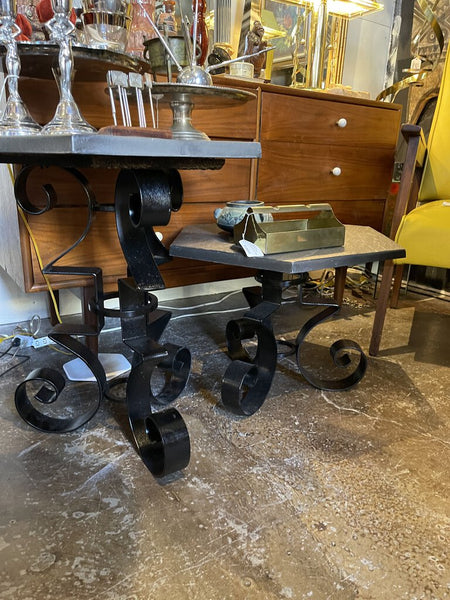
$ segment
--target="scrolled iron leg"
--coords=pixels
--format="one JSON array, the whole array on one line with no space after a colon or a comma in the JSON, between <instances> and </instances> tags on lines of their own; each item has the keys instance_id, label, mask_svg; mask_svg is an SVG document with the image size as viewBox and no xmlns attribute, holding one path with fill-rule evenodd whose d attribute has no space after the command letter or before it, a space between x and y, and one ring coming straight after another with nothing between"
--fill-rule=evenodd
<instances>
[{"instance_id":1,"label":"scrolled iron leg","mask_svg":"<svg viewBox=\"0 0 450 600\"><path fill-rule=\"evenodd\" d=\"M151 293L138 288L133 278L119 280L120 317L122 328L122 339L133 351L132 368L128 378L126 393L129 422L137 450L146 466L155 477L162 477L185 468L190 462L190 440L184 420L178 411L172 408L167 408L183 391L190 375L191 357L189 350L170 343L160 344L159 341L171 316L170 312L158 309L158 299ZM159 390L155 391L154 380L157 374L162 376L163 383Z\"/></svg>"},{"instance_id":2,"label":"scrolled iron leg","mask_svg":"<svg viewBox=\"0 0 450 600\"><path fill-rule=\"evenodd\" d=\"M190 443L188 431L181 415L176 409L170 408L157 412L151 410L174 401L186 384L190 368L190 353L185 349L178 349L172 356L170 361L170 351L163 359L147 358L132 369L128 379L127 388L128 413L130 425L138 451L145 465L155 477L162 477L185 468L189 464L190 456ZM166 383L160 393L155 395L152 390L151 385L152 374L157 367L163 369L167 376ZM177 353L181 357L173 372L169 365L175 363Z\"/></svg>"},{"instance_id":3,"label":"scrolled iron leg","mask_svg":"<svg viewBox=\"0 0 450 600\"><path fill-rule=\"evenodd\" d=\"M91 226L97 206L94 195L85 177L75 169L66 169L82 186L88 202L88 220L80 239L44 268L44 273L89 276L94 278L93 297L86 305L94 317L82 326L58 325L49 337L84 361L94 374L98 388L98 395L88 408L74 417L59 416L53 406L51 412L39 409L45 405L55 405L63 398L66 381L56 370L44 368L35 370L16 388L15 403L20 416L33 427L50 432L65 432L74 430L88 421L96 413L103 395L109 392L104 370L96 355L70 335L97 336L103 328L105 315L121 318L123 340L134 352L133 364L127 383L127 399L130 425L139 452L148 469L158 478L187 467L190 457L190 443L186 425L177 410L165 407L175 400L185 387L190 373L191 357L188 350L171 344L160 345L158 341L170 319L170 312L157 310L158 300L149 290L164 288L164 283L157 266L171 259L152 227L168 224L172 212L180 208L182 200L182 185L179 173L174 170L125 170L120 173L116 186L115 202L116 224L120 243L130 271L135 279L119 280L120 310L106 308L103 302L109 297L103 293L101 269L94 268L56 266L57 262L85 238ZM56 192L50 184L43 187L46 201L44 209L33 205L27 195L27 180L35 165L22 169L15 188L18 203L25 212L37 215L54 208L57 202ZM164 383L158 394L152 390L152 378L156 370L163 374Z\"/></svg>"},{"instance_id":4,"label":"scrolled iron leg","mask_svg":"<svg viewBox=\"0 0 450 600\"><path fill-rule=\"evenodd\" d=\"M314 327L339 310L339 305L335 304L328 304L326 308L307 321L298 333L296 341L296 351L298 367L302 375L312 386L322 390L334 391L341 390L346 390L357 384L363 377L366 371L367 365L367 358L359 345L354 341L346 339L340 339L333 343L330 348L330 353L333 361L336 366L344 368L348 368L352 361L349 352L353 351L360 357L353 371L341 379L327 379L319 377L306 370L303 365L300 354L302 345L307 335Z\"/></svg>"},{"instance_id":5,"label":"scrolled iron leg","mask_svg":"<svg viewBox=\"0 0 450 600\"><path fill-rule=\"evenodd\" d=\"M232 412L239 415L249 416L255 413L263 404L271 386L277 363L277 344L270 324L270 318L273 312L277 309L279 305L269 302L262 302L246 313L243 318L229 322L226 329L229 356L232 360L225 373L222 382L221 397L223 405ZM242 344L243 341L253 339L256 335L257 341L256 355L252 359Z\"/></svg>"},{"instance_id":6,"label":"scrolled iron leg","mask_svg":"<svg viewBox=\"0 0 450 600\"><path fill-rule=\"evenodd\" d=\"M336 303L328 304L304 302L302 298L303 285L307 280L307 274L300 274L293 278L285 280L280 272L260 271L256 277L261 286L243 289L244 294L253 312L260 310L264 305L270 302L278 306L282 304L282 293L284 289L293 285L298 286L299 292L300 305L323 307L321 311L305 323L299 332L294 343L281 340L276 341L279 347L278 358L282 358L296 353L298 367L305 380L318 389L329 390L346 390L357 384L363 377L367 368L367 359L359 344L352 340L342 339L333 343L330 348L330 354L335 366L347 369L347 373L344 377L335 379L322 378L308 371L302 363L301 354L301 347L306 337L313 328L339 310L340 306ZM251 370L243 375L244 370L239 371L235 366L236 371L229 379L237 381L240 373L242 380L242 388L249 385L254 374ZM234 343L236 358L249 362L247 358L240 356L241 351L237 342ZM355 368L350 371L351 367L355 362L350 353L357 356ZM260 322L264 321L264 315L259 315ZM225 378L227 389L231 386ZM231 398L231 392L227 391L227 395ZM239 400L234 402L239 407ZM237 397L236 391L234 397Z\"/></svg>"},{"instance_id":7,"label":"scrolled iron leg","mask_svg":"<svg viewBox=\"0 0 450 600\"><path fill-rule=\"evenodd\" d=\"M60 334L54 333L49 336L60 345L80 358L90 368L94 375L98 386L98 393L93 398L88 408L75 416L61 416L47 414L44 409L45 405L55 404L59 401L60 408L67 409L67 405L64 401L63 391L65 387L65 379L57 370L48 368L34 369L16 389L15 396L15 406L21 418L33 427L39 430L51 433L65 433L77 429L89 421L97 411L104 393L107 388L106 376L103 368L97 357L85 346L67 334ZM38 386L40 386L36 392L31 391ZM76 412L76 405L72 408Z\"/></svg>"},{"instance_id":8,"label":"scrolled iron leg","mask_svg":"<svg viewBox=\"0 0 450 600\"><path fill-rule=\"evenodd\" d=\"M120 315L123 341L133 350L134 356L126 390L129 420L136 447L145 465L155 477L162 477L185 468L190 461L190 443L187 428L179 412L175 409L166 407L178 397L185 388L190 373L191 356L188 350L171 344L161 345L159 340L171 317L169 312L159 310L157 298L150 291L164 288L164 282L157 267L171 259L156 235L153 227L168 224L172 212L180 209L183 194L181 178L176 170L137 170L121 171L116 184L115 203L116 224L119 240L132 278L119 280ZM157 394L152 388L152 380L158 371L163 378L163 386Z\"/></svg>"},{"instance_id":9,"label":"scrolled iron leg","mask_svg":"<svg viewBox=\"0 0 450 600\"><path fill-rule=\"evenodd\" d=\"M89 338L97 337L104 324L103 315L96 313L80 325L57 325L49 335L51 339L83 361L94 374L97 384L97 395L92 397L89 407L74 416L58 416L58 408L67 409L65 399L68 395L64 377L54 369L44 368L33 370L17 388L15 394L15 405L20 416L30 425L42 431L58 433L73 431L88 422L95 414L108 387L104 370L96 355L71 335L80 335ZM43 267L43 273L47 275L62 275L92 277L92 290L94 297L93 303L98 305L103 294L103 281L101 268L57 265L59 261L85 239L91 227L97 204L94 193L84 175L76 169L66 168L65 172L73 177L82 190L87 202L87 221L84 229L79 238L52 261ZM58 200L56 192L50 183L43 185L45 204L43 208L33 204L28 196L28 179L32 173L41 167L35 164L23 167L17 176L15 184L16 201L26 214L39 215L55 208ZM53 404L51 415L43 406ZM73 406L73 412L77 413L77 406Z\"/></svg>"},{"instance_id":10,"label":"scrolled iron leg","mask_svg":"<svg viewBox=\"0 0 450 600\"><path fill-rule=\"evenodd\" d=\"M152 290L165 288L164 282L159 272L158 266L170 260L168 252L156 235L153 227L166 225L170 222L171 213L179 210L182 202L183 192L181 178L177 170L171 169L167 171L157 170L121 170L117 180L115 194L115 205L116 225L120 244L130 272L140 289Z\"/></svg>"}]
</instances>

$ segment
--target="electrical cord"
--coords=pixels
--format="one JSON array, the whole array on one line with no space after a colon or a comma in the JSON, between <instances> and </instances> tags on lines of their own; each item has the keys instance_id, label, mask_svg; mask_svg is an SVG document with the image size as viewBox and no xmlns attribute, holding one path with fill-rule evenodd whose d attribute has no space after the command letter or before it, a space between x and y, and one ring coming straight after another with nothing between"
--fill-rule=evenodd
<instances>
[{"instance_id":1,"label":"electrical cord","mask_svg":"<svg viewBox=\"0 0 450 600\"><path fill-rule=\"evenodd\" d=\"M6 350L0 353L0 359L2 358L7 354L8 354L11 349L11 348L20 346L20 341L17 337L17 339L13 339L13 340L10 344Z\"/></svg>"},{"instance_id":2,"label":"electrical cord","mask_svg":"<svg viewBox=\"0 0 450 600\"><path fill-rule=\"evenodd\" d=\"M248 306L244 307L241 307L233 309L228 309L220 311L210 311L194 313L190 313L176 316L171 318L171 322L176 320L186 318L188 317L201 316L219 314L225 314L239 311L248 310Z\"/></svg>"},{"instance_id":3,"label":"electrical cord","mask_svg":"<svg viewBox=\"0 0 450 600\"><path fill-rule=\"evenodd\" d=\"M241 290L234 290L218 300L184 307L178 307L166 305L159 305L159 308L166 310L180 311L197 309L217 305L223 302L233 295L241 293ZM237 308L202 312L188 313L172 317L171 322L181 319L198 316L225 314L241 311L248 310L249 306L243 306ZM332 271L326 271L320 280L310 280L313 285L308 286L308 291L318 289L323 292L326 288L325 285L329 286L330 292L331 294L333 291L333 284L329 285L329 282L334 282L334 275ZM107 333L117 331L121 329L121 326L102 330L102 333ZM296 302L296 298L290 299L283 299L283 303L291 303Z\"/></svg>"},{"instance_id":4,"label":"electrical cord","mask_svg":"<svg viewBox=\"0 0 450 600\"><path fill-rule=\"evenodd\" d=\"M28 328L20 325L16 325L13 330L12 334L6 335L0 335L0 344L9 339L16 339L19 341L19 345L22 345L21 337L27 339L29 338L35 339L40 330L41 326L41 320L40 315L34 314L31 318L28 323ZM32 340L30 339L30 343L25 345L31 345Z\"/></svg>"},{"instance_id":5,"label":"electrical cord","mask_svg":"<svg viewBox=\"0 0 450 600\"><path fill-rule=\"evenodd\" d=\"M223 302L233 295L241 293L241 290L234 290L218 300L200 304L181 307L177 307L159 304L158 307L163 310L180 311L191 310L219 304ZM225 314L230 312L241 311L249 308L247 306L239 308L226 310L195 313L189 313L172 317L171 321L193 316L217 314ZM103 329L101 333L107 333L121 330L120 326L111 328Z\"/></svg>"},{"instance_id":6,"label":"electrical cord","mask_svg":"<svg viewBox=\"0 0 450 600\"><path fill-rule=\"evenodd\" d=\"M172 310L191 310L208 306L211 306L219 304L223 302L233 295L241 293L241 290L234 290L218 300L209 302L196 305L192 305L187 307L174 307L166 305L160 305L159 307L163 309Z\"/></svg>"},{"instance_id":7,"label":"electrical cord","mask_svg":"<svg viewBox=\"0 0 450 600\"><path fill-rule=\"evenodd\" d=\"M5 362L9 362L15 358L21 358L22 360L14 365L13 365L4 371L0 373L0 377L2 377L8 373L22 364L28 361L31 357L24 355L19 355L18 351L20 347L20 338L14 338L6 350L0 353L0 359L8 355L10 356L9 360ZM11 355L9 355L10 350L14 347L18 349Z\"/></svg>"}]
</instances>

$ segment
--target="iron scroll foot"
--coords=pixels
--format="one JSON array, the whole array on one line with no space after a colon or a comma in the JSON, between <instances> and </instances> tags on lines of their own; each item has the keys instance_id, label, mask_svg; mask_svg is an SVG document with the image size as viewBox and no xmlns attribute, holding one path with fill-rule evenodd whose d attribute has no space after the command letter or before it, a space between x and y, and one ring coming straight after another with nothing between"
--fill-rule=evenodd
<instances>
[{"instance_id":1,"label":"iron scroll foot","mask_svg":"<svg viewBox=\"0 0 450 600\"><path fill-rule=\"evenodd\" d=\"M225 372L222 382L221 397L223 405L232 412L239 415L249 416L255 413L263 404L271 386L277 363L277 344L270 323L270 318L273 312L277 310L278 305L271 302L262 302L249 311L240 319L230 321L227 326L226 331L228 346L228 353L232 361ZM252 358L246 348L242 345L243 341L253 339L256 335L257 346L254 358Z\"/></svg>"},{"instance_id":2,"label":"iron scroll foot","mask_svg":"<svg viewBox=\"0 0 450 600\"><path fill-rule=\"evenodd\" d=\"M317 325L332 315L340 309L339 304L327 304L324 309L306 322L298 333L295 345L296 349L297 365L302 375L312 386L322 390L332 391L345 390L349 389L361 381L367 369L367 358L363 351L357 342L347 339L341 339L334 342L330 348L330 354L334 363L337 367L349 369L352 362L350 351L358 356L356 367L344 377L339 379L330 379L322 378L310 372L304 368L300 355L301 351L301 347L308 333Z\"/></svg>"},{"instance_id":3,"label":"iron scroll foot","mask_svg":"<svg viewBox=\"0 0 450 600\"><path fill-rule=\"evenodd\" d=\"M337 303L322 303L304 302L303 297L303 287L308 279L308 274L299 274L291 278L285 279L281 273L268 271L260 271L255 278L262 286L258 288L245 288L244 293L250 305L255 306L267 300L277 303L278 306L282 304L283 299L282 295L284 290L292 286L298 287L298 299L300 307L304 306L323 307L320 311L303 325L298 334L294 344L278 341L279 345L288 347L286 352L278 351L278 358L295 353L297 358L297 365L304 378L314 387L324 390L346 390L357 384L364 376L367 366L367 358L359 345L354 341L346 339L337 340L330 346L330 354L335 366L346 370L345 377L333 379L323 378L308 371L301 362L301 347L306 337L313 328L338 311L340 307Z\"/></svg>"},{"instance_id":4,"label":"iron scroll foot","mask_svg":"<svg viewBox=\"0 0 450 600\"><path fill-rule=\"evenodd\" d=\"M130 425L137 449L145 465L155 477L162 477L184 469L190 463L190 443L188 431L183 418L177 410L171 407L155 411L175 400L186 384L190 369L190 355L186 348L171 348L172 352L166 348L155 346L153 356L140 357L138 364L134 366L128 378L127 389L128 417ZM151 381L156 368L164 373L166 380L163 390L156 396L152 389Z\"/></svg>"},{"instance_id":5,"label":"iron scroll foot","mask_svg":"<svg viewBox=\"0 0 450 600\"><path fill-rule=\"evenodd\" d=\"M183 391L190 375L191 357L189 350L169 343L162 345L159 340L172 315L167 311L157 309L157 298L151 293L138 289L134 280L130 278L119 281L120 316L122 328L122 338L125 344L133 350L132 368L128 378L126 392L129 422L137 450L146 466L155 477L162 477L185 468L190 461L190 444L188 431L181 415L176 409L168 407ZM154 379L160 380L159 391L155 391ZM147 307L147 313L142 309Z\"/></svg>"},{"instance_id":6,"label":"iron scroll foot","mask_svg":"<svg viewBox=\"0 0 450 600\"><path fill-rule=\"evenodd\" d=\"M262 286L245 288L243 292L251 308L241 319L229 321L226 330L229 356L232 360L223 377L221 394L223 406L235 414L247 416L254 414L262 405L270 389L277 363L277 359L296 354L298 368L303 377L314 387L324 390L346 390L357 384L364 376L367 366L367 359L359 344L351 340L339 339L330 346L330 353L335 366L347 369L344 377L333 379L323 378L307 370L301 360L301 349L306 337L314 327L338 311L341 306L337 304L307 303L302 300L302 285L307 281L307 274L300 274L291 279L284 279L282 274L277 272L261 271L256 278ZM297 335L295 343L276 339L272 330L271 317L283 302L282 292L290 286L298 286L300 306L305 305L322 307L322 310L304 324ZM257 350L253 359L241 342L257 337Z\"/></svg>"},{"instance_id":7,"label":"iron scroll foot","mask_svg":"<svg viewBox=\"0 0 450 600\"><path fill-rule=\"evenodd\" d=\"M73 431L88 422L95 414L108 387L104 370L96 355L83 344L71 336L98 336L104 324L103 316L98 315L87 323L79 325L57 325L49 335L52 340L79 358L89 367L95 378L97 385L97 394L92 396L87 408L80 410L78 400L67 413L67 392L65 379L57 370L47 367L33 370L18 386L15 393L15 406L20 416L30 425L42 431L58 433ZM78 239L42 269L44 275L63 275L87 277L93 277L93 290L95 302L99 303L103 293L103 281L101 268L91 267L57 266L58 262L85 239L91 227L97 205L94 193L84 175L74 168L63 169L76 180L82 190L87 202L87 218L85 227ZM38 166L33 163L22 168L16 177L15 186L15 194L17 203L24 212L31 215L39 215L56 208L58 198L55 190L51 184L45 184L42 190L44 197L44 207L39 207L29 200L27 189L27 180Z\"/></svg>"},{"instance_id":8,"label":"iron scroll foot","mask_svg":"<svg viewBox=\"0 0 450 600\"><path fill-rule=\"evenodd\" d=\"M97 395L93 397L88 407L74 416L58 416L56 408L67 408L62 395L65 385L65 379L57 370L50 368L41 368L33 370L16 389L15 396L15 406L21 418L34 428L48 433L65 433L77 429L86 423L94 416L98 409L103 395L107 389L107 384L104 369L96 356L83 344L66 334L53 333L48 336L67 350L79 357L87 365L94 375L97 383ZM46 405L52 405L51 413L45 410ZM71 410L76 411L76 406Z\"/></svg>"}]
</instances>

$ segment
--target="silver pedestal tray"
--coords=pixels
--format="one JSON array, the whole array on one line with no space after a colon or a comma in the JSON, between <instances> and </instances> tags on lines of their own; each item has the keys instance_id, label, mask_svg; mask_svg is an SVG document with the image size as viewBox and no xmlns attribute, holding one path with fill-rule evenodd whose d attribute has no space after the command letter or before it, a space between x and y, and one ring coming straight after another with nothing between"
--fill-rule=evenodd
<instances>
[{"instance_id":1,"label":"silver pedestal tray","mask_svg":"<svg viewBox=\"0 0 450 600\"><path fill-rule=\"evenodd\" d=\"M146 61L126 53L114 50L93 48L79 43L72 43L72 50L74 61L74 80L78 82L97 82L106 81L106 74L109 69L117 68L122 70L143 73L150 71L150 65ZM21 60L21 76L40 79L54 79L53 68L58 66L58 56L59 48L56 43L44 41L37 41L33 42L17 42L19 56ZM5 55L5 48L0 44L0 60Z\"/></svg>"},{"instance_id":2,"label":"silver pedestal tray","mask_svg":"<svg viewBox=\"0 0 450 600\"><path fill-rule=\"evenodd\" d=\"M194 107L201 109L220 108L246 102L256 98L254 93L231 88L212 86L205 86L190 84L166 83L158 83L154 82L151 93L162 102L168 103L172 110L173 115L172 134L175 139L197 139L209 140L208 135L194 128L192 124L192 112Z\"/></svg>"},{"instance_id":3,"label":"silver pedestal tray","mask_svg":"<svg viewBox=\"0 0 450 600\"><path fill-rule=\"evenodd\" d=\"M92 48L86 45L74 42L71 47L74 59L74 81L93 82L106 81L106 74L109 69L116 68L127 71L143 73L150 71L150 65L145 61L129 54L115 50ZM37 41L33 42L17 42L19 56L21 60L21 77L44 79L54 79L52 69L58 66L58 58L59 48L56 43L47 41ZM0 44L0 59L5 53L5 49Z\"/></svg>"}]
</instances>

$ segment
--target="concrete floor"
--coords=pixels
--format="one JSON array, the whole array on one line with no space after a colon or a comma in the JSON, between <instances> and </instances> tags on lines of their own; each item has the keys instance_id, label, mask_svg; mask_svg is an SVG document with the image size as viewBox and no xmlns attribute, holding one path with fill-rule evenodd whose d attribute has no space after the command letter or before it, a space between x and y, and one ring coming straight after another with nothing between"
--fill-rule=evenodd
<instances>
[{"instance_id":1,"label":"concrete floor","mask_svg":"<svg viewBox=\"0 0 450 600\"><path fill-rule=\"evenodd\" d=\"M37 432L21 421L14 408L14 388L33 367L64 361L68 358L48 348L30 351L32 359L0 378L1 462L2 481L0 539L1 561L0 598L7 600L140 600L317 599L409 600L450 598L448 566L449 531L450 303L408 296L397 311L389 311L380 357L370 358L366 377L351 391L331 393L312 389L299 375L291 358L281 360L270 394L260 411L248 419L229 415L219 406L220 380L229 360L224 353L224 325L240 312L173 320L163 339L177 343L187 340L193 355L193 371L185 394L175 403L188 425L192 448L191 463L182 474L158 481L146 470L118 423L125 419L125 406L107 401L85 427L71 434L53 435ZM308 338L311 347L328 346L339 337L354 338L367 350L373 315L373 302L369 294L348 294L339 317L317 327ZM297 309L290 305L277 318L277 331L289 340L298 330ZM117 331L100 335L101 351L125 351ZM239 293L221 305L206 308L222 310L245 306ZM191 303L208 301L216 297L195 299Z\"/></svg>"}]
</instances>

